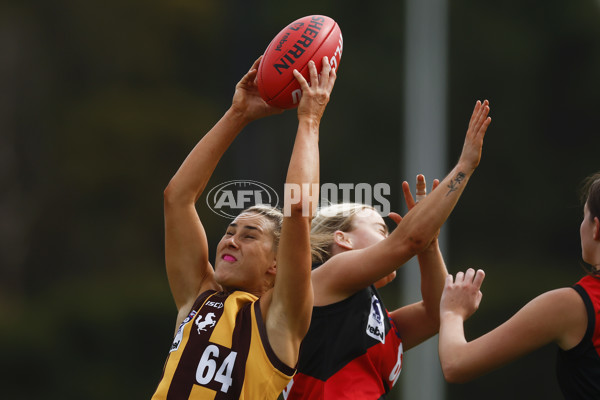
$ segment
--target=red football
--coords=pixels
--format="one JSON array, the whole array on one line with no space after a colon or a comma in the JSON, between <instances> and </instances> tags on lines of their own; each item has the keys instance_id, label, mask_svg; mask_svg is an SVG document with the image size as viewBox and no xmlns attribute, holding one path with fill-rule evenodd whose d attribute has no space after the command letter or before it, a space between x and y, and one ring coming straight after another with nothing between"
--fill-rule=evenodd
<instances>
[{"instance_id":1,"label":"red football","mask_svg":"<svg viewBox=\"0 0 600 400\"><path fill-rule=\"evenodd\" d=\"M309 81L308 63L311 59L316 63L317 71L321 71L322 57L327 56L333 69L337 70L340 62L343 48L343 41L341 31L337 23L329 17L321 15L311 15L299 19L291 23L275 36L267 48L259 65L257 80L259 92L264 100L269 104L276 107L286 109L297 107L302 93L299 85L292 71L296 69Z\"/></svg>"}]
</instances>

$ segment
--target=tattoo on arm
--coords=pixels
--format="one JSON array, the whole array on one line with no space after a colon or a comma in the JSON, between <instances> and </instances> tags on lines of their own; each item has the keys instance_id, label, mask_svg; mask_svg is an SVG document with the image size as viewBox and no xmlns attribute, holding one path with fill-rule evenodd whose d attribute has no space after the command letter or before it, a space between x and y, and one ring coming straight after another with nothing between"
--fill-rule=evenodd
<instances>
[{"instance_id":1,"label":"tattoo on arm","mask_svg":"<svg viewBox=\"0 0 600 400\"><path fill-rule=\"evenodd\" d=\"M451 180L451 181L448 185L449 190L446 194L446 196L455 191L458 190L458 187L462 181L466 178L465 174L461 172L459 172L455 178Z\"/></svg>"}]
</instances>

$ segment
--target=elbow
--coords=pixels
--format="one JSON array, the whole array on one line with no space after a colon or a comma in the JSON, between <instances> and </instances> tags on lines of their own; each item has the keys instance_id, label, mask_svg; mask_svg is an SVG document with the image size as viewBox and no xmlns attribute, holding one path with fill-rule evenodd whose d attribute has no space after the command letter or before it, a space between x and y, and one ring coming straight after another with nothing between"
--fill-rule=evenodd
<instances>
[{"instance_id":1,"label":"elbow","mask_svg":"<svg viewBox=\"0 0 600 400\"><path fill-rule=\"evenodd\" d=\"M448 383L459 384L470 382L471 378L464 369L459 363L441 359L441 365L443 374L445 379Z\"/></svg>"},{"instance_id":2,"label":"elbow","mask_svg":"<svg viewBox=\"0 0 600 400\"><path fill-rule=\"evenodd\" d=\"M170 182L163 192L163 199L165 208L166 208L177 203L178 196L176 191L174 185Z\"/></svg>"},{"instance_id":3,"label":"elbow","mask_svg":"<svg viewBox=\"0 0 600 400\"><path fill-rule=\"evenodd\" d=\"M170 182L164 190L163 192L163 196L165 203L172 201L174 195L174 191L172 183Z\"/></svg>"},{"instance_id":4,"label":"elbow","mask_svg":"<svg viewBox=\"0 0 600 400\"><path fill-rule=\"evenodd\" d=\"M454 367L450 366L442 366L442 369L445 380L449 383L457 384L461 383L465 383L465 380L461 377L460 373L458 373Z\"/></svg>"},{"instance_id":5,"label":"elbow","mask_svg":"<svg viewBox=\"0 0 600 400\"><path fill-rule=\"evenodd\" d=\"M176 184L172 180L163 191L163 199L165 208L175 206L192 203L195 203L194 193L190 191L181 190L181 188Z\"/></svg>"}]
</instances>

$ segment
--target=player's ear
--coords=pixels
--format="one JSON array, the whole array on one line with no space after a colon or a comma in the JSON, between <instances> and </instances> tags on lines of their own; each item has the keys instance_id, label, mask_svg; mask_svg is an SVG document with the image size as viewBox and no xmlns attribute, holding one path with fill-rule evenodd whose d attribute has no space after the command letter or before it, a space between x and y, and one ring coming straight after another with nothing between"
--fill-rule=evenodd
<instances>
[{"instance_id":1,"label":"player's ear","mask_svg":"<svg viewBox=\"0 0 600 400\"><path fill-rule=\"evenodd\" d=\"M348 233L338 230L334 233L334 243L340 247L345 250L352 250L353 248L352 241L350 235L348 235Z\"/></svg>"},{"instance_id":2,"label":"player's ear","mask_svg":"<svg viewBox=\"0 0 600 400\"><path fill-rule=\"evenodd\" d=\"M594 226L593 239L596 240L600 240L600 221L598 217L594 217Z\"/></svg>"},{"instance_id":3,"label":"player's ear","mask_svg":"<svg viewBox=\"0 0 600 400\"><path fill-rule=\"evenodd\" d=\"M272 260L271 264L267 270L268 273L274 275L276 274L277 270L277 264L276 255L275 255Z\"/></svg>"}]
</instances>

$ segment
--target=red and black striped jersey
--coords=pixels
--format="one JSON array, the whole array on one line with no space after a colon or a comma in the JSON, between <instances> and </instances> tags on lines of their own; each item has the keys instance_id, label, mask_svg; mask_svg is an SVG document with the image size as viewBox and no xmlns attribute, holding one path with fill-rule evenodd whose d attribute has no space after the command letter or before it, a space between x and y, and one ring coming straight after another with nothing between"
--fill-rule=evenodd
<instances>
[{"instance_id":1,"label":"red and black striped jersey","mask_svg":"<svg viewBox=\"0 0 600 400\"><path fill-rule=\"evenodd\" d=\"M365 400L382 398L396 382L401 371L403 354L402 341L396 328L382 302L376 289L371 286L338 303L314 308L310 328L301 346L297 373L283 392L283 397L288 400L309 399L313 400L358 399Z\"/></svg>"},{"instance_id":2,"label":"red and black striped jersey","mask_svg":"<svg viewBox=\"0 0 600 400\"><path fill-rule=\"evenodd\" d=\"M557 371L558 383L566 399L600 399L600 278L592 276L586 276L573 286L582 298L586 308L588 319L588 325L584 337L580 343L568 351L558 350Z\"/></svg>"},{"instance_id":3,"label":"red and black striped jersey","mask_svg":"<svg viewBox=\"0 0 600 400\"><path fill-rule=\"evenodd\" d=\"M193 306L191 312L179 327L167 358L161 379L152 400L212 400L241 399L245 400L266 399L276 399L293 375L295 371L277 358L270 346L257 297L247 292L237 291L230 293L207 291L200 295Z\"/></svg>"}]
</instances>

